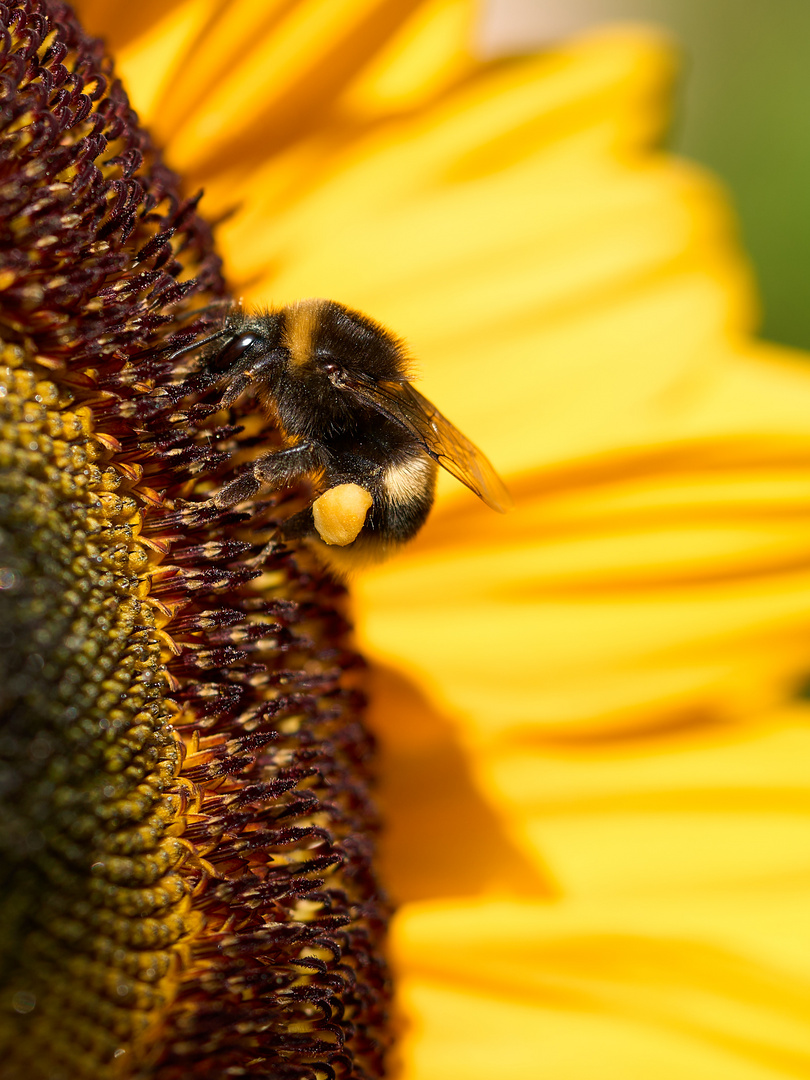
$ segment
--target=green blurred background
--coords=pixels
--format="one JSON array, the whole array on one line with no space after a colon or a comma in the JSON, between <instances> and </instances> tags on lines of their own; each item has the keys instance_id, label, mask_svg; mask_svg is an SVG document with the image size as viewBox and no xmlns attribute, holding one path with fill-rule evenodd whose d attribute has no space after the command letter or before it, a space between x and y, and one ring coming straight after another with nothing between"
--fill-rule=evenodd
<instances>
[{"instance_id":1,"label":"green blurred background","mask_svg":"<svg viewBox=\"0 0 810 1080\"><path fill-rule=\"evenodd\" d=\"M482 21L481 37L485 51L499 53L547 42L583 27L617 19L642 19L663 25L680 41L685 54L681 95L669 146L711 167L730 187L741 225L744 245L755 266L763 304L762 334L769 340L810 349L810 0L488 0Z\"/></svg>"}]
</instances>

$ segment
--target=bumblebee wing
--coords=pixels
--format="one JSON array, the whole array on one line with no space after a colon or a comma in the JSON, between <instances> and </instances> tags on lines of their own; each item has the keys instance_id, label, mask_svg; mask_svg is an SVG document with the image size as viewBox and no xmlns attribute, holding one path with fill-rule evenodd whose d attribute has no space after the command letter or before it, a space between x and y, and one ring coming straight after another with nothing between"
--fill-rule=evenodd
<instances>
[{"instance_id":1,"label":"bumblebee wing","mask_svg":"<svg viewBox=\"0 0 810 1080\"><path fill-rule=\"evenodd\" d=\"M441 466L469 488L494 510L503 513L513 506L512 500L506 487L485 455L468 439L427 399L408 382L392 382L378 383L353 373L342 372L335 384L352 391L389 418L404 426L420 439L429 455Z\"/></svg>"}]
</instances>

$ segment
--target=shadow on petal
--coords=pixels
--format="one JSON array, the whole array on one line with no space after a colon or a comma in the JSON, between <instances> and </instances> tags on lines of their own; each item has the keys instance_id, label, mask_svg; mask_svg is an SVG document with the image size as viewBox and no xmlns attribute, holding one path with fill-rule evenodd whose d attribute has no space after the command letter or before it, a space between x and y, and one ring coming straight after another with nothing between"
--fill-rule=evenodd
<instances>
[{"instance_id":1,"label":"shadow on petal","mask_svg":"<svg viewBox=\"0 0 810 1080\"><path fill-rule=\"evenodd\" d=\"M397 903L421 900L508 892L517 897L551 898L558 893L550 874L541 873L508 835L507 828L477 788L451 718L441 713L407 677L391 668L374 667L369 722L381 742L381 801L386 827L382 848L382 877Z\"/></svg>"}]
</instances>

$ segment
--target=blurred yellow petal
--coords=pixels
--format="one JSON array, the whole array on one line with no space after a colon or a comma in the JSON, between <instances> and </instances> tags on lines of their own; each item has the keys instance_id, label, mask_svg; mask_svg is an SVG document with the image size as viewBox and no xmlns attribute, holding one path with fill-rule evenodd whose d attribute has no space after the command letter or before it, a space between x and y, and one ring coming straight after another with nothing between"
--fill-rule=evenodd
<instances>
[{"instance_id":1,"label":"blurred yellow petal","mask_svg":"<svg viewBox=\"0 0 810 1080\"><path fill-rule=\"evenodd\" d=\"M412 1021L403 1049L407 1077L487 1077L506 1069L588 1077L596 1060L605 1076L803 1077L810 1055L805 1015L810 983L810 934L806 915L808 876L806 855L810 793L806 777L809 708L798 706L731 724L707 724L705 716L666 732L607 740L548 740L509 746L469 786L486 792L501 819L501 836L463 789L463 769L446 754L447 719L435 714L421 730L397 712L397 701L415 706L401 680L387 673L377 688L375 713L387 745L386 788L411 781L410 802L431 812L411 850L402 840L404 824L393 809L390 878L410 899L395 925L394 954L403 974L402 995ZM467 830L439 799L447 785L465 814ZM444 889L448 866L456 871L457 896ZM478 853L477 887L463 861ZM431 768L434 755L443 762L440 777ZM455 862L456 830L460 833L461 857Z\"/></svg>"},{"instance_id":2,"label":"blurred yellow petal","mask_svg":"<svg viewBox=\"0 0 810 1080\"><path fill-rule=\"evenodd\" d=\"M731 890L711 896L680 893L652 906L646 898L560 906L490 900L411 906L400 918L395 931L395 950L407 972L401 994L417 1022L404 1047L405 1075L425 1080L456 1075L479 1080L508 1072L526 1076L586 1077L598 1066L599 1075L618 1079L630 1076L694 1077L748 1080L805 1075L810 1061L806 1016L810 969L794 957L797 940L806 946L806 906L797 902L795 884L740 897ZM751 932L757 924L763 929L757 938Z\"/></svg>"},{"instance_id":3,"label":"blurred yellow petal","mask_svg":"<svg viewBox=\"0 0 810 1080\"><path fill-rule=\"evenodd\" d=\"M568 468L547 468L514 486L519 509L503 522L457 500L438 513L419 541L398 560L358 581L365 640L391 660L406 648L409 660L453 707L469 715L482 735L503 738L505 725L576 725L581 731L605 725L652 724L657 714L668 722L679 714L764 703L808 666L804 637L810 613L810 537L806 512L810 442L805 432L809 390L804 371L760 362L759 371L743 356L738 369L728 368L728 379L706 379L706 393L693 395L681 405L682 438L629 446ZM421 597L431 596L430 619L425 623Z\"/></svg>"}]
</instances>

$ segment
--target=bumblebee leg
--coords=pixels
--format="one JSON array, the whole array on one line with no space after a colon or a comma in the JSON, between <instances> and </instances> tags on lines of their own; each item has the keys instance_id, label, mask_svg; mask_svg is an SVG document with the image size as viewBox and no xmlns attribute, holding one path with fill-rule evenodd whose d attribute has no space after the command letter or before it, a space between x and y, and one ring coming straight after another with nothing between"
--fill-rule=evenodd
<instances>
[{"instance_id":1,"label":"bumblebee leg","mask_svg":"<svg viewBox=\"0 0 810 1080\"><path fill-rule=\"evenodd\" d=\"M253 374L248 370L231 377L231 381L221 396L219 403L220 407L226 408L235 402L238 397L249 387L254 380Z\"/></svg>"},{"instance_id":2,"label":"bumblebee leg","mask_svg":"<svg viewBox=\"0 0 810 1080\"><path fill-rule=\"evenodd\" d=\"M287 540L298 539L317 535L314 526L312 508L310 507L295 514L280 525L279 531L283 539Z\"/></svg>"},{"instance_id":3,"label":"bumblebee leg","mask_svg":"<svg viewBox=\"0 0 810 1080\"><path fill-rule=\"evenodd\" d=\"M218 381L228 380L228 384L223 391L220 401L221 407L227 407L234 403L251 385L261 378L266 369L271 368L278 363L279 355L279 350L271 350L256 356L246 356L233 365L219 376Z\"/></svg>"},{"instance_id":4,"label":"bumblebee leg","mask_svg":"<svg viewBox=\"0 0 810 1080\"><path fill-rule=\"evenodd\" d=\"M369 511L374 503L374 498L370 491L354 483L345 483L331 487L316 499L312 506L294 515L281 525L280 532L285 539L297 539L310 538L317 539L330 546L346 547L356 540L363 528Z\"/></svg>"},{"instance_id":5,"label":"bumblebee leg","mask_svg":"<svg viewBox=\"0 0 810 1080\"><path fill-rule=\"evenodd\" d=\"M323 452L313 443L302 443L289 448L271 452L256 460L253 464L252 470L244 472L226 484L213 498L215 505L220 508L228 507L250 498L262 487L268 486L279 487L323 465Z\"/></svg>"}]
</instances>

